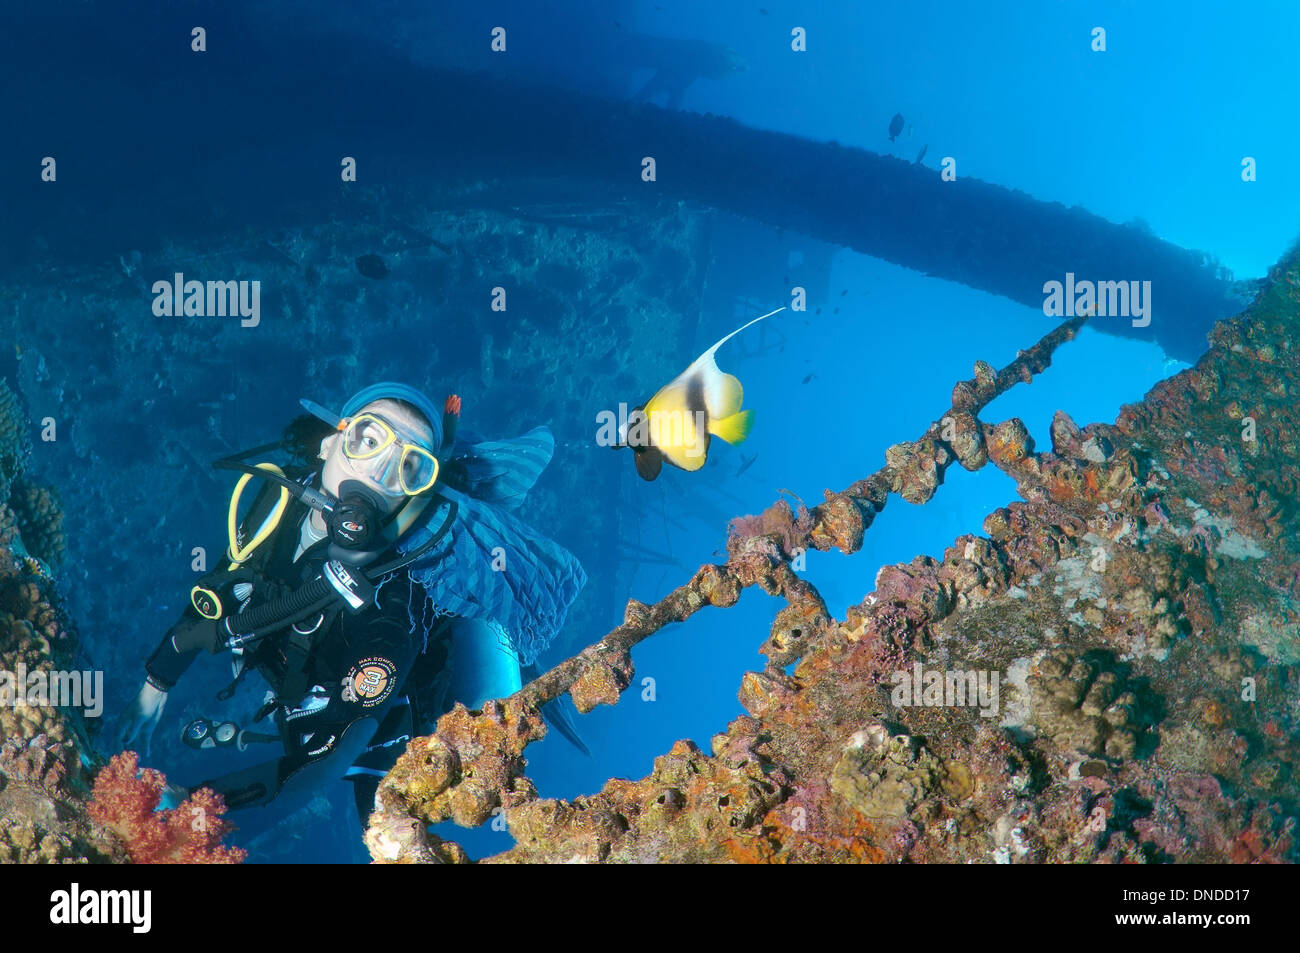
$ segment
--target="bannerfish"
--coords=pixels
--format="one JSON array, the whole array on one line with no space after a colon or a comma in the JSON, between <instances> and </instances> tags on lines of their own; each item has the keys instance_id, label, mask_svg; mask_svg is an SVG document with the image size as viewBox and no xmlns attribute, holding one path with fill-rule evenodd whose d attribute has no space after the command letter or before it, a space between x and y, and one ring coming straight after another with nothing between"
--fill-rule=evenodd
<instances>
[{"instance_id":1,"label":"bannerfish","mask_svg":"<svg viewBox=\"0 0 1300 953\"><path fill-rule=\"evenodd\" d=\"M893 116L889 126L889 138L891 142L895 141L897 137L902 131L904 127L904 118L900 112Z\"/></svg>"},{"instance_id":2,"label":"bannerfish","mask_svg":"<svg viewBox=\"0 0 1300 953\"><path fill-rule=\"evenodd\" d=\"M744 391L738 378L719 369L714 356L721 345L750 326L786 308L782 307L752 320L719 340L644 404L633 409L620 429L615 447L632 447L637 473L647 481L657 479L664 461L686 471L698 471L706 461L711 435L733 445L742 442L751 430L753 411L741 409Z\"/></svg>"}]
</instances>

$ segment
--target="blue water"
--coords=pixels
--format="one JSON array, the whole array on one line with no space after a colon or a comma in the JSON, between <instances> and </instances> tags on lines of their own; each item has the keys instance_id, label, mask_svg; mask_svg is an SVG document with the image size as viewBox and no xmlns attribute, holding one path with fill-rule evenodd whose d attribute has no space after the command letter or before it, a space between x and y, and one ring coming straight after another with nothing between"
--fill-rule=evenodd
<instances>
[{"instance_id":1,"label":"blue water","mask_svg":"<svg viewBox=\"0 0 1300 953\"><path fill-rule=\"evenodd\" d=\"M1242 279L1261 276L1297 236L1300 182L1290 169L1300 151L1293 58L1300 8L1288 2L1230 5L1022 0L976 4L744 3L590 2L540 6L534 3L247 4L177 5L152 24L149 43L175 39L162 27L260 23L281 41L275 68L328 139L330 105L312 100L312 54L292 40L319 32L406 65L497 71L529 89L552 85L630 100L655 80L656 71L615 55L628 36L651 35L677 54L675 99L654 104L912 160L924 146L928 170L953 156L959 173L1143 227L1164 240L1208 253ZM789 303L789 287L809 274L809 310L781 312L724 345L717 362L742 380L757 425L741 448L716 444L705 470L639 481L627 456L589 451L596 412L650 396L617 393L615 366L572 368L600 383L608 402L576 408L572 419L539 421L527 415L530 379L502 367L484 401L509 398L523 411L491 424L512 434L548 421L564 439L554 466L612 468L615 496L577 501L579 516L537 526L580 554L622 514L625 547L614 594L599 594L599 630L564 633L563 650L573 651L620 623L622 600L655 601L724 550L727 518L761 511L786 489L811 505L880 467L889 444L920 437L978 358L1002 367L1056 324L1038 309L719 211L696 331L670 362L636 370L664 384L712 343L754 316ZM91 518L69 507L70 552L81 560L66 576L89 658L108 669L112 702L120 708L136 691L143 659L184 603L189 542L152 528L183 525L219 549L229 483L201 471L213 456L276 436L259 409L291 414L300 395L328 400L378 376L436 379L418 346L393 346L400 332L437 341L440 362L473 363L482 326L440 324L430 281L398 275L382 286L357 275L357 292L324 317L296 313L292 288L263 307L303 326L297 341L271 349L226 327L212 344L222 361L193 360L180 375L155 356L187 347L167 331L136 323L119 346L111 315L116 286L73 289L73 303L39 329L15 305L10 333L23 350L76 339L91 350L63 380L31 371L31 356L3 371L25 385L29 402L127 397L142 419L73 432L75 439L39 452L32 469L53 484L90 491L94 469L157 461L139 496L95 499L96 515L151 528L113 552L110 573ZM135 248L154 261L266 252L253 217L275 212L278 175L316 161L312 142L266 144L241 132L241 116L258 114L258 89L244 90L246 113L156 115L151 60L96 59L93 45L58 82L121 82L121 114L100 117L93 134L41 114L39 92L14 102L23 154L2 157L27 182L40 156L55 153L74 196L81 169L111 170L79 199L95 209L119 172L135 198L123 209L43 230L29 185L16 186L25 205L0 238L24 268L5 280L16 287L50 267L119 278ZM585 759L555 735L529 749L530 774L545 797L594 793L611 776L639 777L680 737L704 747L736 715L740 675L764 664L757 652L779 603L752 589L734 610L703 612L636 647L637 681L616 708L601 707L578 722L594 756ZM942 550L1016 495L1013 483L991 467L973 475L954 467L939 494L922 508L892 498L856 555L810 554L806 570L838 617L869 592L880 566ZM1022 418L1041 447L1058 408L1079 422L1106 421L1181 366L1152 345L1089 329L1057 354L1048 372L993 402L982 419ZM281 807L241 822L255 860L366 860L350 831L350 791L340 782L291 819ZM379 134L353 147L404 187L439 187L417 157L455 157L457 144L431 128L403 132L401 160ZM105 51L130 43L139 22L95 5L33 15L25 27L48 38L62 17L98 18ZM163 731L209 709L220 672L174 693ZM395 90L381 101L339 104L339 109L397 124L407 98L438 97L438 89ZM237 763L197 760L173 743L159 747L151 764L186 777ZM735 49L748 69L711 79L693 41ZM443 830L479 857L510 846L505 832ZM340 185L313 168L282 187L334 202ZM351 214L410 224L374 191L361 191ZM183 41L155 58L174 83L189 68ZM529 179L528 163L503 154L493 174L502 183ZM488 52L489 29L507 26L508 53ZM43 65L10 57L10 84ZM213 29L210 41L228 51L245 33ZM177 250L165 248L182 222L197 223ZM794 27L806 29L807 52L789 49ZM1242 181L1243 157L1256 159L1258 181ZM1096 26L1106 29L1106 52L1090 49ZM254 707L262 688L245 687L238 702ZM905 117L896 143L886 135L893 114ZM508 253L483 272L509 269Z\"/></svg>"}]
</instances>

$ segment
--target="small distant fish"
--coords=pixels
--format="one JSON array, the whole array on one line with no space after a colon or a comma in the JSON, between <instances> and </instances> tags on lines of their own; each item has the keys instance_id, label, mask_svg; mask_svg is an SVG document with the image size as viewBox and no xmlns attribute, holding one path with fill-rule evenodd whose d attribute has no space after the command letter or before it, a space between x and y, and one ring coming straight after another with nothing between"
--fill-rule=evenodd
<instances>
[{"instance_id":1,"label":"small distant fish","mask_svg":"<svg viewBox=\"0 0 1300 953\"><path fill-rule=\"evenodd\" d=\"M842 290L841 295L842 297L846 295L847 295L847 288L843 289Z\"/></svg>"},{"instance_id":2,"label":"small distant fish","mask_svg":"<svg viewBox=\"0 0 1300 953\"><path fill-rule=\"evenodd\" d=\"M739 379L720 370L714 356L722 344L752 325L786 309L782 307L754 319L719 340L644 404L633 409L620 429L615 447L632 447L637 473L647 481L657 479L664 461L689 472L704 467L712 434L731 444L738 444L746 438L751 428L753 411L741 409L743 389Z\"/></svg>"},{"instance_id":3,"label":"small distant fish","mask_svg":"<svg viewBox=\"0 0 1300 953\"><path fill-rule=\"evenodd\" d=\"M928 149L928 143L923 145L913 163L920 165Z\"/></svg>"},{"instance_id":4,"label":"small distant fish","mask_svg":"<svg viewBox=\"0 0 1300 953\"><path fill-rule=\"evenodd\" d=\"M891 142L895 141L897 137L902 131L904 127L904 118L901 113L897 113L892 117L889 127L889 138Z\"/></svg>"},{"instance_id":5,"label":"small distant fish","mask_svg":"<svg viewBox=\"0 0 1300 953\"><path fill-rule=\"evenodd\" d=\"M810 373L803 379L801 383L805 385L807 384L816 377L816 373Z\"/></svg>"},{"instance_id":6,"label":"small distant fish","mask_svg":"<svg viewBox=\"0 0 1300 953\"><path fill-rule=\"evenodd\" d=\"M749 469L757 459L757 454L747 459L741 454L742 463L735 473L734 476L738 477Z\"/></svg>"},{"instance_id":7,"label":"small distant fish","mask_svg":"<svg viewBox=\"0 0 1300 953\"><path fill-rule=\"evenodd\" d=\"M759 8L759 11L760 15L764 15L764 16L768 15L768 10L765 8Z\"/></svg>"},{"instance_id":8,"label":"small distant fish","mask_svg":"<svg viewBox=\"0 0 1300 953\"><path fill-rule=\"evenodd\" d=\"M363 276L377 280L386 277L389 273L384 261L379 255L369 254L358 257L355 262L358 270Z\"/></svg>"}]
</instances>

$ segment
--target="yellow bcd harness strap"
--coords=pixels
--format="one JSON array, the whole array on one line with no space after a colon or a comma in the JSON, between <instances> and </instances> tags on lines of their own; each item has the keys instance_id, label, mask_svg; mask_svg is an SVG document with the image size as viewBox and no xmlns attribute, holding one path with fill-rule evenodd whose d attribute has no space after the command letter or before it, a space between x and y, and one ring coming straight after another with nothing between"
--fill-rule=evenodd
<instances>
[{"instance_id":1,"label":"yellow bcd harness strap","mask_svg":"<svg viewBox=\"0 0 1300 953\"><path fill-rule=\"evenodd\" d=\"M279 497L275 505L247 545L241 548L239 544L239 527L237 519L237 509L244 488L253 479L252 475L246 473L239 478L232 494L228 512L228 531L229 547L228 554L233 568L247 561L256 549L274 532L284 512L290 497L289 491L283 487L278 487ZM285 476L280 467L270 463L257 463L256 468L272 472L281 477Z\"/></svg>"},{"instance_id":2,"label":"yellow bcd harness strap","mask_svg":"<svg viewBox=\"0 0 1300 953\"><path fill-rule=\"evenodd\" d=\"M237 514L243 491L252 478L252 474L244 474L239 478L232 493L228 510L228 532L229 546L227 554L229 561L226 572L236 572L274 532L282 518L290 498L289 490L278 486L279 498L263 519L260 525L246 545L240 546L240 527ZM218 586L212 584L211 577L206 577L191 589L191 602L197 611L206 618L219 619L225 614L226 608L218 591ZM267 470L283 477L284 473L277 465L269 463L258 463L255 467ZM249 518L256 518L261 500L260 494L250 509ZM271 488L264 485L263 490Z\"/></svg>"}]
</instances>

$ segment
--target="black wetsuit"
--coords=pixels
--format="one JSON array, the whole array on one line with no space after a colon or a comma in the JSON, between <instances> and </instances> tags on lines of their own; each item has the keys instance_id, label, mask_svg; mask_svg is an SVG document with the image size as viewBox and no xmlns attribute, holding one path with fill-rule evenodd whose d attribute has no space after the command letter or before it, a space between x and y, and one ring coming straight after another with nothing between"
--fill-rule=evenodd
<instances>
[{"instance_id":1,"label":"black wetsuit","mask_svg":"<svg viewBox=\"0 0 1300 953\"><path fill-rule=\"evenodd\" d=\"M342 601L325 615L310 641L299 635L296 645L288 629L266 636L244 656L244 666L261 672L275 692L274 719L285 747L285 756L200 784L222 793L229 809L268 803L292 778L306 784L342 777L351 764L349 779L356 782L358 807L363 824L371 811L377 781L395 762L416 728L441 714L437 691L448 660L446 620L433 620L422 588L402 569L381 586L374 602L355 614L344 610ZM276 529L244 565L254 574L254 603L269 601L316 577L325 558L329 540L319 540L293 560L308 507L291 498ZM147 661L148 682L164 691L171 689L202 648L217 653L216 626L190 606ZM244 521L245 530L258 527L279 492L262 492ZM217 572L204 578L220 580L230 563L227 554ZM310 780L313 770L322 774L316 782Z\"/></svg>"}]
</instances>

